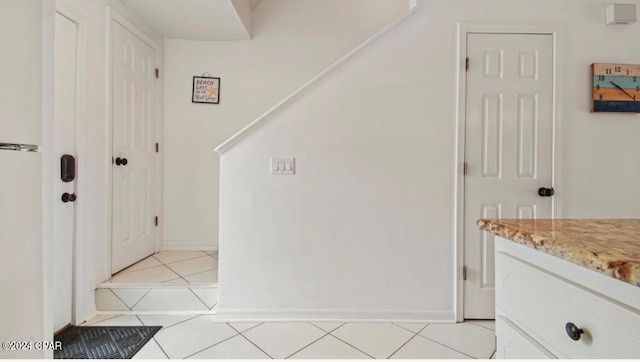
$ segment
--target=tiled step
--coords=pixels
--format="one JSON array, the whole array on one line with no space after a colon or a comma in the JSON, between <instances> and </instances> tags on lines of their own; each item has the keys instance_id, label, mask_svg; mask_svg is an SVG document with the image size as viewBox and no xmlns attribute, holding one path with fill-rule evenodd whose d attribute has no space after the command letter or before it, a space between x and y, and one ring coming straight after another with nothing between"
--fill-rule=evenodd
<instances>
[{"instance_id":1,"label":"tiled step","mask_svg":"<svg viewBox=\"0 0 640 362\"><path fill-rule=\"evenodd\" d=\"M99 285L95 291L96 307L99 312L117 312L124 314L128 312L135 313L160 313L183 312L193 312L199 314L215 314L218 298L218 285L204 284L178 285L168 285L138 284L140 285L104 283Z\"/></svg>"}]
</instances>

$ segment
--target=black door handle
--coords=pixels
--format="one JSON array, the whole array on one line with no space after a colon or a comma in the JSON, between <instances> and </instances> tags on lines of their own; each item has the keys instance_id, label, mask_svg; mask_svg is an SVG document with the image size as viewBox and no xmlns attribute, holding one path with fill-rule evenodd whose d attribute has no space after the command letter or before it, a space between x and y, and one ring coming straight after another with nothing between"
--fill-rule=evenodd
<instances>
[{"instance_id":1,"label":"black door handle","mask_svg":"<svg viewBox=\"0 0 640 362\"><path fill-rule=\"evenodd\" d=\"M553 196L555 192L553 188L546 188L542 187L538 189L538 195L542 197L549 197Z\"/></svg>"},{"instance_id":2,"label":"black door handle","mask_svg":"<svg viewBox=\"0 0 640 362\"><path fill-rule=\"evenodd\" d=\"M128 160L126 158L122 158L118 157L115 160L115 164L119 166L122 165L122 166L126 166L128 164Z\"/></svg>"},{"instance_id":3,"label":"black door handle","mask_svg":"<svg viewBox=\"0 0 640 362\"><path fill-rule=\"evenodd\" d=\"M74 194L64 193L61 198L62 202L66 203L69 202L75 202L77 198L78 197Z\"/></svg>"}]
</instances>

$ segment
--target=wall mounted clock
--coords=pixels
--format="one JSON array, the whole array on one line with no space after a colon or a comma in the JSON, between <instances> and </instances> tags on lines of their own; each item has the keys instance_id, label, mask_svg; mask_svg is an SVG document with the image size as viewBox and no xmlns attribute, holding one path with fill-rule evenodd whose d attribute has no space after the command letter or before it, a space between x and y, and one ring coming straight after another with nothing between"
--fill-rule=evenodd
<instances>
[{"instance_id":1,"label":"wall mounted clock","mask_svg":"<svg viewBox=\"0 0 640 362\"><path fill-rule=\"evenodd\" d=\"M592 71L592 83L593 87L592 106L591 112L631 112L640 113L640 64L633 64L595 63L591 65Z\"/></svg>"}]
</instances>

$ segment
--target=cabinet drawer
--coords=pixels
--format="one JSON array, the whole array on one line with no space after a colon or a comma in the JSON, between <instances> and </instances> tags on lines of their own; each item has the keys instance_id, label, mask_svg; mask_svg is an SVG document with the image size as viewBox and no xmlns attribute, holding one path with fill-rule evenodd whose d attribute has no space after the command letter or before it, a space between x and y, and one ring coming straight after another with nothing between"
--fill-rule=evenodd
<instances>
[{"instance_id":1,"label":"cabinet drawer","mask_svg":"<svg viewBox=\"0 0 640 362\"><path fill-rule=\"evenodd\" d=\"M640 358L640 312L595 293L503 252L497 252L496 257L496 305L499 314L505 314L527 334L533 338L558 357L571 358ZM571 339L565 329L566 323L572 323L585 331L576 342Z\"/></svg>"},{"instance_id":2,"label":"cabinet drawer","mask_svg":"<svg viewBox=\"0 0 640 362\"><path fill-rule=\"evenodd\" d=\"M549 359L556 358L552 354L516 326L507 318L500 315L496 315L496 333L498 337L496 345L496 359Z\"/></svg>"}]
</instances>

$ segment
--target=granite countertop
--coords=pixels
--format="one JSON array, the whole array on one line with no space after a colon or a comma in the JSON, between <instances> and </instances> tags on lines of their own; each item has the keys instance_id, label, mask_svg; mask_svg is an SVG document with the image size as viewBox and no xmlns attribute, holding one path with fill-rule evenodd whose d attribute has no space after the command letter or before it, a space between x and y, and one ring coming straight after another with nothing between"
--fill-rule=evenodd
<instances>
[{"instance_id":1,"label":"granite countertop","mask_svg":"<svg viewBox=\"0 0 640 362\"><path fill-rule=\"evenodd\" d=\"M631 284L640 287L640 219L536 219L482 219L477 222L479 228L515 242L601 273Z\"/></svg>"}]
</instances>

